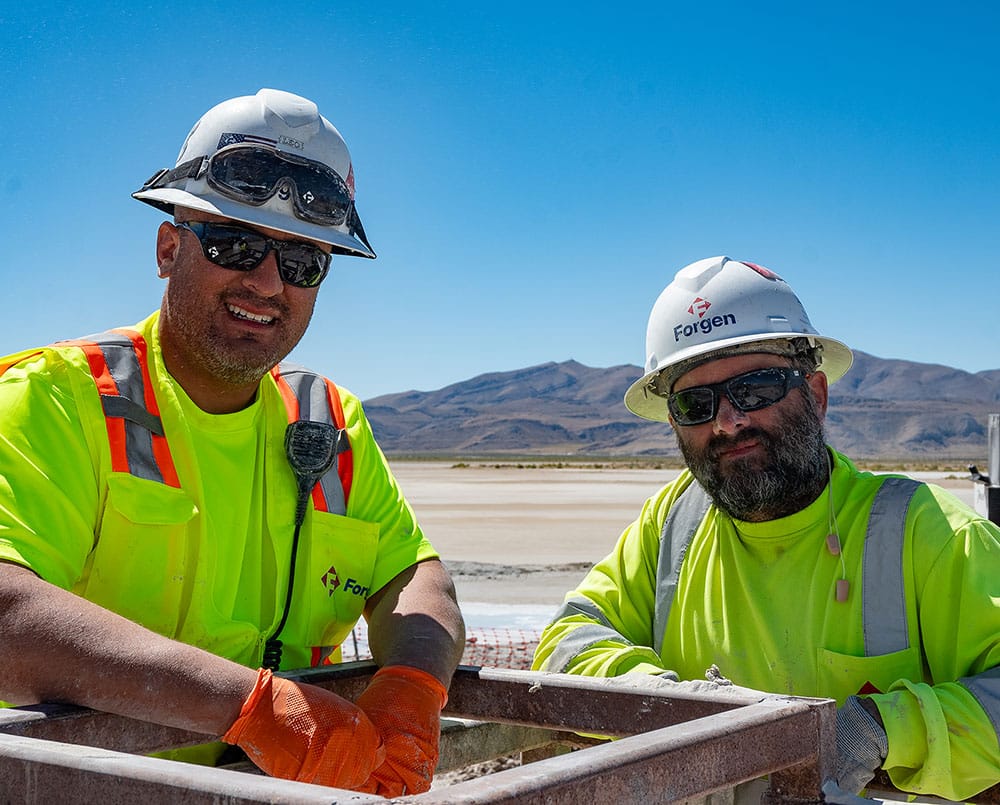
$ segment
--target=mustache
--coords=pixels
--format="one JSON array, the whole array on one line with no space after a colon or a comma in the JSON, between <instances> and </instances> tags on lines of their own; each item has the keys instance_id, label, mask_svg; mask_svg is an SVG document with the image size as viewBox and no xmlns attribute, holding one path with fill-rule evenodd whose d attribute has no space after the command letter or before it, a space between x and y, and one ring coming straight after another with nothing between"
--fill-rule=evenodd
<instances>
[{"instance_id":1,"label":"mustache","mask_svg":"<svg viewBox=\"0 0 1000 805\"><path fill-rule=\"evenodd\" d=\"M723 453L740 446L750 441L758 441L766 448L771 448L773 437L766 431L758 427L748 427L740 430L739 434L735 436L720 434L712 437L706 444L705 453L710 459L715 460Z\"/></svg>"}]
</instances>

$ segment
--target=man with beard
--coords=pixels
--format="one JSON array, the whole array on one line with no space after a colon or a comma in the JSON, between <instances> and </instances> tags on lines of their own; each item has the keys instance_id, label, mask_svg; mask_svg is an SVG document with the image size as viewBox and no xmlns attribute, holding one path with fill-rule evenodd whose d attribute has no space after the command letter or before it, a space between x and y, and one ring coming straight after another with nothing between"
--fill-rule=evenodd
<instances>
[{"instance_id":1,"label":"man with beard","mask_svg":"<svg viewBox=\"0 0 1000 805\"><path fill-rule=\"evenodd\" d=\"M304 335L333 254L374 259L354 204L354 174L346 143L310 100L285 92L267 89L215 105L190 131L174 168L159 171L133 196L174 216L157 230L156 260L166 287L160 310L137 325L0 358L0 656L6 658L0 697L10 703L67 702L223 738L177 756L212 764L233 744L273 776L394 796L427 790L437 761L441 710L464 644L464 628L450 578L419 527L372 435L358 398L321 376L282 361ZM342 643L363 614L378 670L355 704L315 686L293 683L274 672L340 661ZM345 333L334 349L352 349L358 340Z\"/></svg>"},{"instance_id":2,"label":"man with beard","mask_svg":"<svg viewBox=\"0 0 1000 805\"><path fill-rule=\"evenodd\" d=\"M544 631L533 662L536 670L611 677L638 672L683 680L701 679L710 667L738 685L775 693L837 699L838 787L850 796L862 790L881 767L899 789L957 800L968 798L1000 781L1000 529L939 488L899 476L877 476L862 471L824 441L829 385L847 373L853 358L845 344L815 332L798 298L777 274L757 265L717 256L684 267L654 304L647 331L646 372L625 394L626 406L641 417L672 424L688 469L649 500L609 555L591 570Z\"/></svg>"}]
</instances>

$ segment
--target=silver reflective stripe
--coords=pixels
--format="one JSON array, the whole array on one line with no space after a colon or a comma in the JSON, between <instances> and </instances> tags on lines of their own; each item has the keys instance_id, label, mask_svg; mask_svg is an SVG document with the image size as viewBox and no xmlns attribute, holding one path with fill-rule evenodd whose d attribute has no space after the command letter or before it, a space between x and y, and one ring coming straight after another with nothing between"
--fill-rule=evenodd
<instances>
[{"instance_id":1,"label":"silver reflective stripe","mask_svg":"<svg viewBox=\"0 0 1000 805\"><path fill-rule=\"evenodd\" d=\"M661 654L664 637L682 563L689 544L711 505L710 497L696 480L681 493L668 512L661 530L659 555L658 560L652 637L653 643L652 647L657 654Z\"/></svg>"},{"instance_id":2,"label":"silver reflective stripe","mask_svg":"<svg viewBox=\"0 0 1000 805\"><path fill-rule=\"evenodd\" d=\"M566 617L581 615L591 618L608 627L613 628L601 609L588 598L577 595L571 595L553 617L552 623Z\"/></svg>"},{"instance_id":3,"label":"silver reflective stripe","mask_svg":"<svg viewBox=\"0 0 1000 805\"><path fill-rule=\"evenodd\" d=\"M105 417L124 419L126 442L126 452L130 473L138 477L160 483L165 482L154 456L152 442L153 433L162 437L163 431L161 420L149 412L145 401L142 371L132 341L126 336L113 333L102 333L85 339L95 342L100 347L109 371L117 386L119 395L101 395Z\"/></svg>"},{"instance_id":4,"label":"silver reflective stripe","mask_svg":"<svg viewBox=\"0 0 1000 805\"><path fill-rule=\"evenodd\" d=\"M567 617L581 615L598 621L598 623L577 626L558 642L555 648L544 663L541 670L564 673L576 656L592 646L602 642L614 642L626 647L634 645L613 628L601 610L591 601L581 596L571 596L552 619L553 623Z\"/></svg>"},{"instance_id":5,"label":"silver reflective stripe","mask_svg":"<svg viewBox=\"0 0 1000 805\"><path fill-rule=\"evenodd\" d=\"M325 380L318 375L300 366L292 364L280 364L279 370L283 378L287 381L297 397L299 405L299 419L330 424L335 426L328 402Z\"/></svg>"},{"instance_id":6,"label":"silver reflective stripe","mask_svg":"<svg viewBox=\"0 0 1000 805\"><path fill-rule=\"evenodd\" d=\"M903 573L903 549L908 508L913 495L920 486L920 482L907 478L887 478L874 497L868 523L864 553L862 602L863 606L863 629L866 656L877 656L904 650L909 647L909 641Z\"/></svg>"},{"instance_id":7,"label":"silver reflective stripe","mask_svg":"<svg viewBox=\"0 0 1000 805\"><path fill-rule=\"evenodd\" d=\"M908 506L921 482L906 478L887 478L874 497L867 528L863 567L863 625L867 657L905 650L909 645L902 559ZM657 569L652 648L661 657L666 627L681 568L688 546L711 506L710 495L694 480L679 496L666 516L662 529ZM546 663L546 670L564 669L577 654L598 642L611 639L628 646L632 644L612 628L603 613L588 599L574 597L563 606L553 620L581 614L605 624L577 628L561 640ZM994 697L991 715L998 714L996 723L1000 723L1000 680L991 677L989 692Z\"/></svg>"},{"instance_id":8,"label":"silver reflective stripe","mask_svg":"<svg viewBox=\"0 0 1000 805\"><path fill-rule=\"evenodd\" d=\"M964 677L957 680L972 693L989 718L1000 741L1000 668L995 667L971 677Z\"/></svg>"},{"instance_id":9,"label":"silver reflective stripe","mask_svg":"<svg viewBox=\"0 0 1000 805\"><path fill-rule=\"evenodd\" d=\"M297 365L282 363L279 367L280 374L289 385L298 400L300 419L328 424L337 428L328 398L325 378ZM338 464L336 460L328 471L320 478L319 483L327 503L327 509L330 513L346 515L345 491L338 472ZM350 448L346 432L340 429L335 451L338 455Z\"/></svg>"}]
</instances>

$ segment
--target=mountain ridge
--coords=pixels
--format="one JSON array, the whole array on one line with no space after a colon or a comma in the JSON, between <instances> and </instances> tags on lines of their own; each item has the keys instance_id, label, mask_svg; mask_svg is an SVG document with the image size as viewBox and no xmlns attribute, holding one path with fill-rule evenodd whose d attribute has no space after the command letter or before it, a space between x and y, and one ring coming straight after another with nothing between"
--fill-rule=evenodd
<instances>
[{"instance_id":1,"label":"mountain ridge","mask_svg":"<svg viewBox=\"0 0 1000 805\"><path fill-rule=\"evenodd\" d=\"M627 387L643 374L640 367L628 364L604 368L590 367L572 359L505 371L489 372L431 391L406 391L372 397L363 404L376 437L386 454L466 457L516 455L584 457L680 456L670 425L643 420L628 411L621 400ZM914 460L953 459L977 460L987 452L987 415L1000 410L1000 369L972 373L942 365L881 358L857 351L851 370L831 388L826 424L829 443L853 458Z\"/></svg>"}]
</instances>

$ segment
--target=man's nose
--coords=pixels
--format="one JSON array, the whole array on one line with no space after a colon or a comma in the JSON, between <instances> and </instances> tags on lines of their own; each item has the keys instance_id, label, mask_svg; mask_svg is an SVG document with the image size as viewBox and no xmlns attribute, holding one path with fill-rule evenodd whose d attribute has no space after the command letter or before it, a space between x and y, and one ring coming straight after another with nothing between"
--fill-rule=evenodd
<instances>
[{"instance_id":1,"label":"man's nose","mask_svg":"<svg viewBox=\"0 0 1000 805\"><path fill-rule=\"evenodd\" d=\"M713 421L713 431L718 434L730 434L734 433L747 424L748 418L747 414L736 407L725 394L721 394L716 415Z\"/></svg>"},{"instance_id":2,"label":"man's nose","mask_svg":"<svg viewBox=\"0 0 1000 805\"><path fill-rule=\"evenodd\" d=\"M272 248L260 263L254 268L244 274L243 283L261 296L266 297L274 296L282 292L284 284L280 276L277 261L277 252Z\"/></svg>"}]
</instances>

